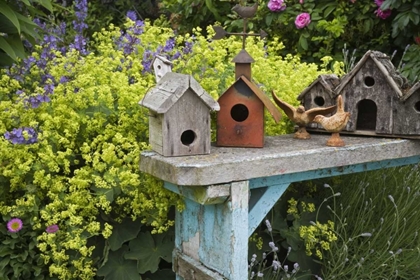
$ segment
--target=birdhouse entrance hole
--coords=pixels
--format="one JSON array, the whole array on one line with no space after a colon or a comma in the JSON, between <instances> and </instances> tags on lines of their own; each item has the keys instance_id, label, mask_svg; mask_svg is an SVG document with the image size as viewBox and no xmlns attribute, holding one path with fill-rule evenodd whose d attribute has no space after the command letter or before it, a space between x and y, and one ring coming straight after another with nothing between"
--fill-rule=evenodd
<instances>
[{"instance_id":1,"label":"birdhouse entrance hole","mask_svg":"<svg viewBox=\"0 0 420 280\"><path fill-rule=\"evenodd\" d=\"M364 83L367 87L371 87L374 86L375 82L374 78L370 76L368 76L364 78Z\"/></svg>"},{"instance_id":2,"label":"birdhouse entrance hole","mask_svg":"<svg viewBox=\"0 0 420 280\"><path fill-rule=\"evenodd\" d=\"M375 130L376 128L377 107L374 101L366 99L360 101L357 106L358 110L356 129L361 130Z\"/></svg>"},{"instance_id":3,"label":"birdhouse entrance hole","mask_svg":"<svg viewBox=\"0 0 420 280\"><path fill-rule=\"evenodd\" d=\"M419 101L414 104L414 108L418 114L419 113L420 113L420 101Z\"/></svg>"},{"instance_id":4,"label":"birdhouse entrance hole","mask_svg":"<svg viewBox=\"0 0 420 280\"><path fill-rule=\"evenodd\" d=\"M187 146L192 144L195 140L196 138L196 134L191 130L187 130L183 132L181 136L181 140L182 144Z\"/></svg>"},{"instance_id":5,"label":"birdhouse entrance hole","mask_svg":"<svg viewBox=\"0 0 420 280\"><path fill-rule=\"evenodd\" d=\"M242 122L246 120L247 119L249 115L249 111L247 107L245 105L241 104L237 104L233 106L231 110L231 116L234 120L238 122Z\"/></svg>"},{"instance_id":6,"label":"birdhouse entrance hole","mask_svg":"<svg viewBox=\"0 0 420 280\"><path fill-rule=\"evenodd\" d=\"M323 106L325 103L325 101L323 97L322 96L318 96L314 98L314 103L318 106Z\"/></svg>"}]
</instances>

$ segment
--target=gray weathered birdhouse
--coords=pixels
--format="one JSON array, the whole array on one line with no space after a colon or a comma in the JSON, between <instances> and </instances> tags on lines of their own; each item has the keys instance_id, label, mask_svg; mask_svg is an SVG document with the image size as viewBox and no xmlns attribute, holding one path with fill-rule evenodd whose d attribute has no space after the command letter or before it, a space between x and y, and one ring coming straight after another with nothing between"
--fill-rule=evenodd
<instances>
[{"instance_id":1,"label":"gray weathered birdhouse","mask_svg":"<svg viewBox=\"0 0 420 280\"><path fill-rule=\"evenodd\" d=\"M399 102L395 106L393 122L394 122L393 131L394 134L405 135L420 135L420 81L414 85L404 94Z\"/></svg>"},{"instance_id":2,"label":"gray weathered birdhouse","mask_svg":"<svg viewBox=\"0 0 420 280\"><path fill-rule=\"evenodd\" d=\"M297 99L305 106L305 109L309 109L317 107L327 107L335 105L335 96L334 90L338 85L340 83L340 79L334 74L322 74L324 75L319 75L317 79L308 86L305 90L301 92Z\"/></svg>"},{"instance_id":3,"label":"gray weathered birdhouse","mask_svg":"<svg viewBox=\"0 0 420 280\"><path fill-rule=\"evenodd\" d=\"M149 109L149 141L153 150L164 156L176 156L206 154L210 153L211 134L210 131L210 110L219 111L219 105L199 84L192 76L170 72L165 74L155 87L148 91L139 104Z\"/></svg>"},{"instance_id":4,"label":"gray weathered birdhouse","mask_svg":"<svg viewBox=\"0 0 420 280\"><path fill-rule=\"evenodd\" d=\"M395 108L403 96L402 89L405 84L404 78L398 73L387 55L376 51L368 51L348 74L344 76L339 85L334 92L338 95L342 94L345 106L345 110L352 114L345 130L352 131L360 130L365 131L373 131L379 134L393 134Z\"/></svg>"},{"instance_id":5,"label":"gray weathered birdhouse","mask_svg":"<svg viewBox=\"0 0 420 280\"><path fill-rule=\"evenodd\" d=\"M360 135L375 135L395 137L401 137L420 138L420 86L419 82L411 87L407 79L398 72L387 55L377 51L367 51L353 69L342 78L332 92L332 96L336 96L341 95L343 98L345 110L351 114L350 118L344 131ZM307 88L298 96L307 110L319 105L314 101L314 96L310 95L311 89ZM331 91L328 88L328 95L324 95L327 101L331 95ZM319 78L315 83L323 83Z\"/></svg>"},{"instance_id":6,"label":"gray weathered birdhouse","mask_svg":"<svg viewBox=\"0 0 420 280\"><path fill-rule=\"evenodd\" d=\"M297 98L300 102L305 108L307 110L314 108L323 107L327 107L336 105L335 97L336 97L334 90L337 86L341 80L334 74L322 74L324 75L319 75L317 79L313 82L305 89L301 93ZM307 126L314 128L322 126L315 123L312 123Z\"/></svg>"}]
</instances>

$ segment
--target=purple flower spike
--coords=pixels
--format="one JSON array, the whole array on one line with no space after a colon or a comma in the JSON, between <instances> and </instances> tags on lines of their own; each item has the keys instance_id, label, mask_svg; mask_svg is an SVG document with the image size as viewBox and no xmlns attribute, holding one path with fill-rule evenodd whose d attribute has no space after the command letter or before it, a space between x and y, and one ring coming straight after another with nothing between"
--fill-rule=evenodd
<instances>
[{"instance_id":1,"label":"purple flower spike","mask_svg":"<svg viewBox=\"0 0 420 280\"><path fill-rule=\"evenodd\" d=\"M133 11L128 11L126 15L130 20L135 21L137 20L137 16L135 12Z\"/></svg>"},{"instance_id":2,"label":"purple flower spike","mask_svg":"<svg viewBox=\"0 0 420 280\"><path fill-rule=\"evenodd\" d=\"M175 46L175 38L169 38L166 42L166 43L163 49L164 52L169 52L173 50Z\"/></svg>"},{"instance_id":3,"label":"purple flower spike","mask_svg":"<svg viewBox=\"0 0 420 280\"><path fill-rule=\"evenodd\" d=\"M9 232L15 233L21 230L23 226L23 221L18 218L13 218L7 223L7 227Z\"/></svg>"},{"instance_id":4,"label":"purple flower spike","mask_svg":"<svg viewBox=\"0 0 420 280\"><path fill-rule=\"evenodd\" d=\"M46 232L49 233L54 233L58 231L59 230L59 226L55 224L53 225L51 225L46 228Z\"/></svg>"},{"instance_id":5,"label":"purple flower spike","mask_svg":"<svg viewBox=\"0 0 420 280\"><path fill-rule=\"evenodd\" d=\"M33 144L37 142L37 132L33 129L35 128L26 127L24 128L14 128L11 132L7 131L4 134L5 139L10 141L13 144ZM27 134L29 139L25 139L23 132L25 131Z\"/></svg>"}]
</instances>

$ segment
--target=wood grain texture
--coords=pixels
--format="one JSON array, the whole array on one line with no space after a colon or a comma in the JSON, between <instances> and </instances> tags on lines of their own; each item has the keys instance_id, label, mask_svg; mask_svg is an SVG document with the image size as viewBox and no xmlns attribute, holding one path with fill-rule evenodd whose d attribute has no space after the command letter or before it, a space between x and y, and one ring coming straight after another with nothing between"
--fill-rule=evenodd
<instances>
[{"instance_id":1,"label":"wood grain texture","mask_svg":"<svg viewBox=\"0 0 420 280\"><path fill-rule=\"evenodd\" d=\"M272 176L280 174L295 174L306 171L314 171L329 168L333 168L379 161L406 158L420 155L420 141L414 140L372 137L362 137L342 136L347 146L338 148L325 147L325 143L330 135L321 135L313 134L311 140L307 141L295 140L291 134L271 137L267 137L264 149L242 148L212 147L210 155L200 155L192 157L183 157L165 158L154 152L141 152L140 170L177 185L210 185Z\"/></svg>"}]
</instances>

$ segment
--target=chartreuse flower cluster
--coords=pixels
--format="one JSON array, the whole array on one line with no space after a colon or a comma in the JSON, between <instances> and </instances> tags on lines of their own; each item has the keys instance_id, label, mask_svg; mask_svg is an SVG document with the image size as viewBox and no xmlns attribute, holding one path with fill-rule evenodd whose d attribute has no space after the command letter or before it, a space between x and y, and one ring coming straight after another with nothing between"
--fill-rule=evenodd
<instances>
[{"instance_id":1,"label":"chartreuse flower cluster","mask_svg":"<svg viewBox=\"0 0 420 280\"><path fill-rule=\"evenodd\" d=\"M5 217L26 219L26 232L36 241L36 249L49 276L61 279L91 279L96 275L96 271L106 257L94 258L92 253L97 249L99 256L103 251L95 246L93 240L108 238L123 219L128 218L153 226L152 232L161 233L173 225L173 221L167 220L168 209L173 205L182 210L183 205L176 195L164 189L160 181L139 172L139 153L148 148L148 114L137 104L146 92L156 84L149 65L157 53L173 60L175 72L192 74L213 97L217 98L235 80L231 60L241 49L241 39L232 37L216 41L211 40L212 30L208 30L209 36L205 37L198 27L192 35L178 36L171 30L140 21L130 14L124 30L111 26L90 38L92 49L85 50L84 39L79 38L67 50L51 48L49 55L43 54L44 48L35 46L35 51L29 59L3 72L0 79L0 164L0 214ZM324 70L319 70L316 65L301 63L299 59L290 55L282 59L273 54L283 46L277 39L266 46L263 40L247 38L247 49L256 61L253 65L253 79L265 91L274 89L279 96L290 103L297 103L296 96ZM270 118L267 131L270 134L286 133L291 127L284 119L278 126ZM48 96L33 105L37 96ZM31 266L24 268L26 273L31 272ZM86 11L79 6L81 13ZM17 224L12 229L18 229Z\"/></svg>"},{"instance_id":2,"label":"chartreuse flower cluster","mask_svg":"<svg viewBox=\"0 0 420 280\"><path fill-rule=\"evenodd\" d=\"M299 237L303 240L306 254L309 256L315 255L318 259L323 259L323 251L330 250L330 244L336 241L337 237L334 231L334 222L329 220L325 223L321 223L318 221L310 221L308 225L299 225L298 230ZM306 202L302 200L298 201L294 198L291 198L287 201L288 205L287 214L291 215L295 221L299 221L304 213L313 213L316 211L316 207L314 203L310 202Z\"/></svg>"}]
</instances>

